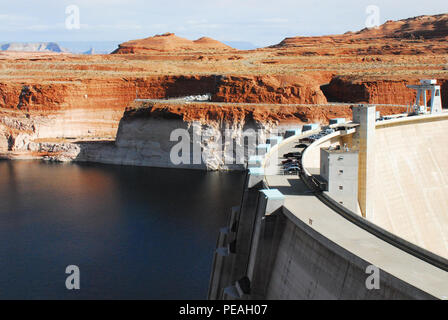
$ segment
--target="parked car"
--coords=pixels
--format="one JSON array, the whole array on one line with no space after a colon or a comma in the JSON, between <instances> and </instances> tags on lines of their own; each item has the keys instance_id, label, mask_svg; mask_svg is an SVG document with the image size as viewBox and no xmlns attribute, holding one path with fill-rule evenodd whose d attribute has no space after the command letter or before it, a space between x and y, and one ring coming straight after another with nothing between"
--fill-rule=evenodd
<instances>
[{"instance_id":1,"label":"parked car","mask_svg":"<svg viewBox=\"0 0 448 320\"><path fill-rule=\"evenodd\" d=\"M300 167L297 165L293 165L295 166L290 166L284 169L284 172L287 173L295 173L300 171Z\"/></svg>"},{"instance_id":2,"label":"parked car","mask_svg":"<svg viewBox=\"0 0 448 320\"><path fill-rule=\"evenodd\" d=\"M282 156L285 158L301 158L302 154L301 152L289 152L291 153L287 153Z\"/></svg>"},{"instance_id":3,"label":"parked car","mask_svg":"<svg viewBox=\"0 0 448 320\"><path fill-rule=\"evenodd\" d=\"M299 162L295 161L293 162L285 163L284 165L284 169L285 168L293 166L300 166Z\"/></svg>"},{"instance_id":4,"label":"parked car","mask_svg":"<svg viewBox=\"0 0 448 320\"><path fill-rule=\"evenodd\" d=\"M308 147L309 145L304 143L300 143L300 144L296 146L296 148L300 148L304 149Z\"/></svg>"},{"instance_id":5,"label":"parked car","mask_svg":"<svg viewBox=\"0 0 448 320\"><path fill-rule=\"evenodd\" d=\"M298 159L294 158L289 158L287 159L283 161L282 160L282 164L297 163L298 163Z\"/></svg>"}]
</instances>

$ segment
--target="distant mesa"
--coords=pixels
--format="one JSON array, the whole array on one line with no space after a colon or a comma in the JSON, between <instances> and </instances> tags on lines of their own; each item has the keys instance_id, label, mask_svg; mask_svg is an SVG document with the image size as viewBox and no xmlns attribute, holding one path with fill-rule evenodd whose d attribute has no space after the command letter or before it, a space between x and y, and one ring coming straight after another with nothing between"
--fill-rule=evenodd
<instances>
[{"instance_id":1,"label":"distant mesa","mask_svg":"<svg viewBox=\"0 0 448 320\"><path fill-rule=\"evenodd\" d=\"M84 52L82 53L86 55L91 55L95 54L95 50L94 48L90 48L90 49Z\"/></svg>"},{"instance_id":2,"label":"distant mesa","mask_svg":"<svg viewBox=\"0 0 448 320\"><path fill-rule=\"evenodd\" d=\"M274 48L302 46L305 40L308 41L312 40L329 42L345 40L382 39L392 38L405 39L435 39L448 40L448 14L441 14L437 15L426 15L409 18L396 21L389 20L380 26L375 28L365 28L357 32L347 32L342 35L331 35L319 37L294 37L286 38L278 44L273 46Z\"/></svg>"},{"instance_id":3,"label":"distant mesa","mask_svg":"<svg viewBox=\"0 0 448 320\"><path fill-rule=\"evenodd\" d=\"M113 54L124 54L143 53L176 51L174 52L183 51L192 51L235 50L231 47L223 43L208 37L203 37L194 41L177 36L173 33L166 33L161 35L157 35L143 39L129 41L119 45L119 48L114 51Z\"/></svg>"},{"instance_id":4,"label":"distant mesa","mask_svg":"<svg viewBox=\"0 0 448 320\"><path fill-rule=\"evenodd\" d=\"M65 49L54 42L45 42L29 43L25 43L13 42L11 43L2 44L0 48L2 51L6 51L29 52L46 52L65 53L69 51Z\"/></svg>"}]
</instances>

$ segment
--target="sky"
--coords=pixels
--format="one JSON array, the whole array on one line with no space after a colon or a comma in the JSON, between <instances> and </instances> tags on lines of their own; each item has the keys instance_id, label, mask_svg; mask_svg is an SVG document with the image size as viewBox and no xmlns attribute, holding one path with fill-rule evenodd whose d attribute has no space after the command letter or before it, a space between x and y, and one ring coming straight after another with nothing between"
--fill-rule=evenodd
<instances>
[{"instance_id":1,"label":"sky","mask_svg":"<svg viewBox=\"0 0 448 320\"><path fill-rule=\"evenodd\" d=\"M168 32L174 32L179 36L194 40L205 35L221 41L247 41L259 46L276 44L286 37L334 34L363 29L370 14L366 12L367 7L373 5L379 9L377 16L380 23L426 14L448 13L448 0L405 1L375 0L347 0L343 1L327 0L318 1L286 0L167 0L33 0L0 0L0 42L81 41L115 41L119 42L151 36Z\"/></svg>"}]
</instances>

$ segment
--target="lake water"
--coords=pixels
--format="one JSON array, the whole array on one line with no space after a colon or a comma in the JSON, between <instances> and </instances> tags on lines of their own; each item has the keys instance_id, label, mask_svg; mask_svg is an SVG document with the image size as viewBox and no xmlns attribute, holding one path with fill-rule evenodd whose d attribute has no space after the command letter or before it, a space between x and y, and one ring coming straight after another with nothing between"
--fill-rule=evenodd
<instances>
[{"instance_id":1,"label":"lake water","mask_svg":"<svg viewBox=\"0 0 448 320\"><path fill-rule=\"evenodd\" d=\"M214 250L219 228L225 226L231 207L240 204L244 173L226 173L88 164L54 164L37 161L0 161L0 299L206 299ZM65 271L68 265L77 265L80 270L80 290L70 291L66 289L65 282L68 275Z\"/></svg>"}]
</instances>

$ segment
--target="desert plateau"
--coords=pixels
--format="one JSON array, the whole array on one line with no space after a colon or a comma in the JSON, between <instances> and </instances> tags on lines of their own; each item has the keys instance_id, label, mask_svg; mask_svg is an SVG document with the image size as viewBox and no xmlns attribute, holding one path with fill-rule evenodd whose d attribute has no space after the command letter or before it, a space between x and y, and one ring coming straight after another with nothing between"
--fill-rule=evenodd
<instances>
[{"instance_id":1,"label":"desert plateau","mask_svg":"<svg viewBox=\"0 0 448 320\"><path fill-rule=\"evenodd\" d=\"M117 132L125 111L141 107L140 99L152 99L152 103L144 103L154 118L165 119L175 118L186 123L194 121L211 122L220 124L252 121L258 124L278 125L284 123L328 123L329 118L340 117L351 118L351 105L361 103L376 104L383 115L404 111L415 98L415 91L408 89L405 85L418 83L420 78L436 79L441 86L443 107L448 108L448 13L431 16L422 16L396 21L388 21L380 27L342 34L316 37L292 37L268 47L251 50L238 50L205 36L197 40L188 40L169 33L123 43L112 54L87 56L66 53L0 51L0 151L4 158L50 158L54 160L85 160L123 163L122 159L109 159L94 147L96 156L89 156L80 150L80 145L113 146L117 137ZM174 100L187 96L210 94L209 102L181 103ZM125 163L146 163L133 159Z\"/></svg>"}]
</instances>

